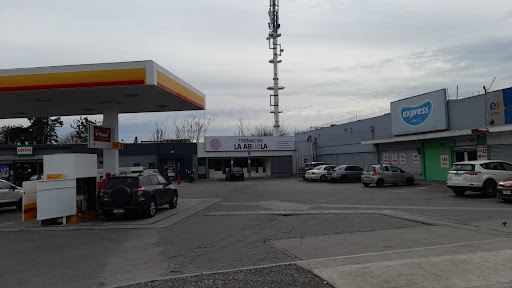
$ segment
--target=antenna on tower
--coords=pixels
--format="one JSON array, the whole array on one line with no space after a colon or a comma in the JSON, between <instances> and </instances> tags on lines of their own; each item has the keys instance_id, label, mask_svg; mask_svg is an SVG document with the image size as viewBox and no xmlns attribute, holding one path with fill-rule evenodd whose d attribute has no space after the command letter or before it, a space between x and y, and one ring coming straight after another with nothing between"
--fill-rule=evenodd
<instances>
[{"instance_id":1,"label":"antenna on tower","mask_svg":"<svg viewBox=\"0 0 512 288\"><path fill-rule=\"evenodd\" d=\"M273 64L274 72L274 78L273 76L274 85L266 88L269 90L273 90L275 92L270 95L270 106L274 107L274 111L269 112L274 114L273 136L279 136L280 132L280 127L279 114L283 112L279 110L279 91L285 88L279 85L278 68L278 64L283 61L278 59L278 57L281 56L284 51L278 43L278 39L281 35L278 31L280 27L279 18L279 0L269 0L270 6L268 13L269 14L270 22L268 23L269 29L269 33L267 38L266 38L269 42L269 47L273 52L273 58L269 60L269 63Z\"/></svg>"}]
</instances>

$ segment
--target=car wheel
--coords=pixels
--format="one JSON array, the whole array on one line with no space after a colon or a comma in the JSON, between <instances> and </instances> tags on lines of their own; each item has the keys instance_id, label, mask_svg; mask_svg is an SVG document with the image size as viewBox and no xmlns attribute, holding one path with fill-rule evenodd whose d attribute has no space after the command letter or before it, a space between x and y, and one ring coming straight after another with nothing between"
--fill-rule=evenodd
<instances>
[{"instance_id":1,"label":"car wheel","mask_svg":"<svg viewBox=\"0 0 512 288\"><path fill-rule=\"evenodd\" d=\"M171 201L169 204L170 209L175 209L177 207L178 203L178 195L175 193L173 193Z\"/></svg>"},{"instance_id":2,"label":"car wheel","mask_svg":"<svg viewBox=\"0 0 512 288\"><path fill-rule=\"evenodd\" d=\"M405 185L410 186L414 184L414 178L410 177L408 177L405 182Z\"/></svg>"},{"instance_id":3,"label":"car wheel","mask_svg":"<svg viewBox=\"0 0 512 288\"><path fill-rule=\"evenodd\" d=\"M380 187L384 186L385 183L383 179L378 179L376 183L377 188L378 187Z\"/></svg>"},{"instance_id":4,"label":"car wheel","mask_svg":"<svg viewBox=\"0 0 512 288\"><path fill-rule=\"evenodd\" d=\"M461 189L453 189L453 193L457 196L460 197L464 196L465 192L465 190Z\"/></svg>"},{"instance_id":5,"label":"car wheel","mask_svg":"<svg viewBox=\"0 0 512 288\"><path fill-rule=\"evenodd\" d=\"M325 175L321 175L320 180L321 182L325 182L326 180L326 176Z\"/></svg>"},{"instance_id":6,"label":"car wheel","mask_svg":"<svg viewBox=\"0 0 512 288\"><path fill-rule=\"evenodd\" d=\"M17 211L21 211L23 207L21 206L23 206L22 202L22 198L20 198L20 200L16 202L16 207Z\"/></svg>"},{"instance_id":7,"label":"car wheel","mask_svg":"<svg viewBox=\"0 0 512 288\"><path fill-rule=\"evenodd\" d=\"M341 182L343 183L347 182L347 176L343 175L342 175L340 179Z\"/></svg>"},{"instance_id":8,"label":"car wheel","mask_svg":"<svg viewBox=\"0 0 512 288\"><path fill-rule=\"evenodd\" d=\"M483 190L482 194L486 197L495 197L497 193L496 189L497 185L495 181L490 179L484 182L483 187L482 185Z\"/></svg>"},{"instance_id":9,"label":"car wheel","mask_svg":"<svg viewBox=\"0 0 512 288\"><path fill-rule=\"evenodd\" d=\"M143 216L146 218L150 218L154 216L156 213L156 201L153 199L151 199L147 206L145 208L143 212Z\"/></svg>"},{"instance_id":10,"label":"car wheel","mask_svg":"<svg viewBox=\"0 0 512 288\"><path fill-rule=\"evenodd\" d=\"M369 187L370 183L362 182L364 187Z\"/></svg>"}]
</instances>

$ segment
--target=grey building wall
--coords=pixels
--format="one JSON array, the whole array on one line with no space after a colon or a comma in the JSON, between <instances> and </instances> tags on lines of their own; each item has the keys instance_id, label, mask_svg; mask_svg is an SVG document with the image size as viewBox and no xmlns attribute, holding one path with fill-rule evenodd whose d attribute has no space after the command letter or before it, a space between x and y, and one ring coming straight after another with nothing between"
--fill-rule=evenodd
<instances>
[{"instance_id":1,"label":"grey building wall","mask_svg":"<svg viewBox=\"0 0 512 288\"><path fill-rule=\"evenodd\" d=\"M411 150L419 148L423 147L422 146L422 142L419 140L415 141L399 142L385 143L378 144L378 150L381 151L392 151L407 150Z\"/></svg>"},{"instance_id":2,"label":"grey building wall","mask_svg":"<svg viewBox=\"0 0 512 288\"><path fill-rule=\"evenodd\" d=\"M297 159L299 166L305 162L303 161L309 162L307 163L312 162L318 160L313 157L316 153L315 152L315 148L312 142L303 141L301 142L295 142L295 148L297 152Z\"/></svg>"},{"instance_id":3,"label":"grey building wall","mask_svg":"<svg viewBox=\"0 0 512 288\"><path fill-rule=\"evenodd\" d=\"M360 145L361 141L376 139L387 138L391 138L391 119L390 114L384 114L386 115L339 125L335 125L328 127L312 131L300 133L296 135L296 142L307 142L309 137L311 142L316 138L316 147L318 155L331 154L350 153L375 152L373 145ZM295 147L299 149L304 147Z\"/></svg>"},{"instance_id":4,"label":"grey building wall","mask_svg":"<svg viewBox=\"0 0 512 288\"><path fill-rule=\"evenodd\" d=\"M158 166L158 160L157 155L124 155L119 158L119 166L122 167L131 167L138 163L145 168L149 168L150 167L150 163L153 163L157 168Z\"/></svg>"},{"instance_id":5,"label":"grey building wall","mask_svg":"<svg viewBox=\"0 0 512 288\"><path fill-rule=\"evenodd\" d=\"M421 148L421 140L381 144L375 145L368 144L364 145L360 142L375 139L388 139L393 138L392 131L391 115L387 114L382 116L324 128L296 134L296 147L299 164L306 158L311 163L311 144L314 140L313 153L317 156L314 160L327 162L333 164L353 164L363 166L372 163L378 163L383 151L389 151L406 152L407 160L406 165L398 164L406 170L410 170L417 175L421 175L421 163L412 163L412 153ZM457 130L481 128L486 126L486 99L485 94L461 99L448 101L447 105L448 113L448 130Z\"/></svg>"},{"instance_id":6,"label":"grey building wall","mask_svg":"<svg viewBox=\"0 0 512 288\"><path fill-rule=\"evenodd\" d=\"M449 130L475 129L487 126L486 125L486 99L485 95L479 95L475 96L461 99L448 101Z\"/></svg>"},{"instance_id":7,"label":"grey building wall","mask_svg":"<svg viewBox=\"0 0 512 288\"><path fill-rule=\"evenodd\" d=\"M385 115L373 118L327 127L312 131L296 134L296 140L295 147L297 151L299 162L307 158L309 162L313 161L311 155L311 151L316 155L315 161L324 161L333 164L351 164L363 167L369 164L377 163L378 158L376 146L369 144L361 145L361 141L386 138L391 138L391 118L389 113ZM314 140L313 149L311 148L311 144Z\"/></svg>"}]
</instances>

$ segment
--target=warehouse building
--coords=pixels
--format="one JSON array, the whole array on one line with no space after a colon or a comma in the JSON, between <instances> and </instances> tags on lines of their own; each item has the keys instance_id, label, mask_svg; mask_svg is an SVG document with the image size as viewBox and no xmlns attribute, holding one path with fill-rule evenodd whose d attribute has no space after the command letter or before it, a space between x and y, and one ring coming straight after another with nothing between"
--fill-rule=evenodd
<instances>
[{"instance_id":1,"label":"warehouse building","mask_svg":"<svg viewBox=\"0 0 512 288\"><path fill-rule=\"evenodd\" d=\"M417 178L432 180L446 180L447 171L451 168L454 162L482 159L496 159L512 161L512 94L512 88L509 88L467 98L447 100L447 90L443 89L391 102L389 112L378 116L310 130L296 135L297 158L305 161L323 161L333 164L355 164L363 167L369 164L382 163L390 163L415 174Z\"/></svg>"}]
</instances>

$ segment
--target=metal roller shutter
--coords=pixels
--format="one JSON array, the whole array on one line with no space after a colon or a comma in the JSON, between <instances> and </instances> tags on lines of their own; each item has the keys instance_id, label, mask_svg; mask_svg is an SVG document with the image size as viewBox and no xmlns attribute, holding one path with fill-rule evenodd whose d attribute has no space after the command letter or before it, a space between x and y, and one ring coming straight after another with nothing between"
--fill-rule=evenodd
<instances>
[{"instance_id":1,"label":"metal roller shutter","mask_svg":"<svg viewBox=\"0 0 512 288\"><path fill-rule=\"evenodd\" d=\"M509 145L490 145L489 148L489 159L496 160L501 160L505 161L512 162L512 144L507 144Z\"/></svg>"}]
</instances>

